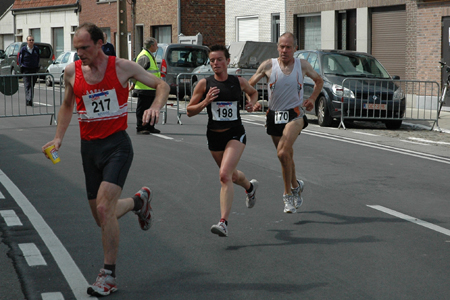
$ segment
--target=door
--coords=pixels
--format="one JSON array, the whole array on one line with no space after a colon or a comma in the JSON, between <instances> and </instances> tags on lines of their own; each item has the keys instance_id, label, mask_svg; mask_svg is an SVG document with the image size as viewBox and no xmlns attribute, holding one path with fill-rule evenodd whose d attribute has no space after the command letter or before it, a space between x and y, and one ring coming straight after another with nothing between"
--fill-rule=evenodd
<instances>
[{"instance_id":1,"label":"door","mask_svg":"<svg viewBox=\"0 0 450 300\"><path fill-rule=\"evenodd\" d=\"M443 17L442 38L442 57L443 61L450 65L450 17ZM449 75L449 74L446 70L446 68L442 68L441 75L442 79L441 82L441 86L446 80ZM447 100L444 105L446 107L450 107L450 101L448 100Z\"/></svg>"}]
</instances>

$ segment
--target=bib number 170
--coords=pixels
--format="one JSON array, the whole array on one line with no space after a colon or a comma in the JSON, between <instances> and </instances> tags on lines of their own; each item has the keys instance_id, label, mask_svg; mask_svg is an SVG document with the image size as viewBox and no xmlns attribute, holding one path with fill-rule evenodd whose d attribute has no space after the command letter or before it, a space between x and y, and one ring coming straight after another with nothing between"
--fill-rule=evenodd
<instances>
[{"instance_id":1,"label":"bib number 170","mask_svg":"<svg viewBox=\"0 0 450 300\"><path fill-rule=\"evenodd\" d=\"M276 111L275 114L275 124L284 124L288 123L289 119L289 111Z\"/></svg>"}]
</instances>

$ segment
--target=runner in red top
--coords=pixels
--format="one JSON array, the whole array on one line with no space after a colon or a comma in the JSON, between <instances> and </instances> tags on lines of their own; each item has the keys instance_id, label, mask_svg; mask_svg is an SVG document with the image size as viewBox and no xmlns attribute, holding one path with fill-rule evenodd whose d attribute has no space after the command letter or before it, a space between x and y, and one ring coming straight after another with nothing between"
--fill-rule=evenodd
<instances>
[{"instance_id":1,"label":"runner in red top","mask_svg":"<svg viewBox=\"0 0 450 300\"><path fill-rule=\"evenodd\" d=\"M157 124L160 110L167 101L170 89L164 81L147 72L139 65L129 60L106 56L102 50L103 40L103 31L92 23L85 23L78 28L72 41L80 60L67 66L64 73L65 95L58 114L58 123L54 139L43 146L42 150L54 144L57 151L61 146L64 135L70 123L75 103L77 104L81 135L81 151L86 182L87 195L93 216L101 230L104 256L104 265L95 283L87 288L88 295L104 296L116 291L115 268L119 243L119 227L117 219L130 211L134 211L138 216L139 225L144 231L150 228L152 219L150 201L152 196L149 188L143 187L131 198L119 199L134 155L130 139L125 130L127 126L128 81L132 78L156 89L155 99L151 107L143 113L143 123Z\"/></svg>"}]
</instances>

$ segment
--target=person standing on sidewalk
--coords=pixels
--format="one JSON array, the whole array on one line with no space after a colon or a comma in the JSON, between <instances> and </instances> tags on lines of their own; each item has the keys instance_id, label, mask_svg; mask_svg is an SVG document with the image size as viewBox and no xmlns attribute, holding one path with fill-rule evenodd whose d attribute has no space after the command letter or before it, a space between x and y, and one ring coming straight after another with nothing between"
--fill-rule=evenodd
<instances>
[{"instance_id":1,"label":"person standing on sidewalk","mask_svg":"<svg viewBox=\"0 0 450 300\"><path fill-rule=\"evenodd\" d=\"M34 38L31 34L27 38L27 44L20 49L19 54L18 60L20 68L22 74L33 74L39 72L40 53L38 47L34 43ZM31 76L23 76L23 80L24 84L26 99L26 106L33 106L34 88L35 84L37 80L37 76Z\"/></svg>"},{"instance_id":2,"label":"person standing on sidewalk","mask_svg":"<svg viewBox=\"0 0 450 300\"><path fill-rule=\"evenodd\" d=\"M87 192L90 208L97 225L101 228L104 257L104 264L94 284L88 287L87 294L97 296L105 296L117 290L115 269L119 243L119 228L118 219L132 210L137 215L140 228L147 231L152 225L152 211L150 203L152 196L150 188L143 187L132 197L119 200L133 157L131 140L126 132L127 120L128 83L132 77L156 89L156 96L153 105L143 113L143 122L154 124L158 122L160 110L166 103L170 89L165 82L144 70L137 64L128 60L105 55L101 48L103 44L103 34L100 28L91 23L86 23L77 28L73 40L73 45L81 59L67 66L64 73L65 91L64 99L58 114L58 122L54 139L43 146L42 150L54 144L58 151L70 122L75 103L77 108L81 139L81 152Z\"/></svg>"},{"instance_id":3,"label":"person standing on sidewalk","mask_svg":"<svg viewBox=\"0 0 450 300\"><path fill-rule=\"evenodd\" d=\"M247 194L246 204L249 209L255 205L256 198L255 194L259 182L253 178L250 182L241 171L236 169L246 144L246 134L239 113L239 103L242 99L242 90L246 93L251 100L245 105L247 110L251 112L259 94L244 78L228 75L227 68L230 61L230 56L226 46L216 45L211 47L209 56L214 75L200 80L195 88L187 110L187 115L191 117L197 115L206 107L208 115L207 135L208 145L210 151L219 168L219 175L221 184L220 199L221 218L218 224L211 227L211 232L222 237L228 236L228 218L230 213L234 195L234 183L244 188Z\"/></svg>"},{"instance_id":4,"label":"person standing on sidewalk","mask_svg":"<svg viewBox=\"0 0 450 300\"><path fill-rule=\"evenodd\" d=\"M144 83L137 81L134 86L137 93L138 99L136 110L137 128L137 134L143 134L147 135L151 133L160 133L160 130L156 129L153 125L147 124L143 124L142 118L143 112L151 106L155 98L155 89L144 84ZM144 43L144 48L137 57L136 62L144 68L147 72L151 73L160 79L161 75L155 59L152 53L156 52L158 48L157 41L155 38L151 37L146 39Z\"/></svg>"},{"instance_id":5,"label":"person standing on sidewalk","mask_svg":"<svg viewBox=\"0 0 450 300\"><path fill-rule=\"evenodd\" d=\"M287 32L280 36L278 43L278 47L279 57L264 61L249 81L249 84L253 86L264 77L267 77L268 94L269 100L266 121L267 134L271 136L274 144L277 150L277 155L281 164L284 186L283 200L285 205L284 210L285 213L295 213L298 208L302 205L303 200L301 193L304 187L304 182L296 178L295 166L293 158L294 151L293 146L297 138L301 132L308 124L304 111L304 106L309 112L313 109L315 101L322 89L323 81L321 77L306 60L294 58L293 54L297 49L297 43L293 33ZM313 91L310 97L304 101L303 96L303 82L304 76L310 77L315 83ZM255 110L260 109L259 102L254 107Z\"/></svg>"}]
</instances>

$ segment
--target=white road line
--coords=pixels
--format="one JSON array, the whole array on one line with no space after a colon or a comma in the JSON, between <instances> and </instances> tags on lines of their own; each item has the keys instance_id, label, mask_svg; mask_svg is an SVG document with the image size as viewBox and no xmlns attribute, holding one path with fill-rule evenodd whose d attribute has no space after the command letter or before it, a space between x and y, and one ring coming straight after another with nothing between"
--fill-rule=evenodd
<instances>
[{"instance_id":1,"label":"white road line","mask_svg":"<svg viewBox=\"0 0 450 300\"><path fill-rule=\"evenodd\" d=\"M449 145L450 145L450 143L446 142L436 141L429 140L421 138L409 137L409 139L414 140L420 142L436 144Z\"/></svg>"},{"instance_id":2,"label":"white road line","mask_svg":"<svg viewBox=\"0 0 450 300\"><path fill-rule=\"evenodd\" d=\"M58 292L51 292L49 293L43 293L41 294L42 300L64 300L62 293Z\"/></svg>"},{"instance_id":3,"label":"white road line","mask_svg":"<svg viewBox=\"0 0 450 300\"><path fill-rule=\"evenodd\" d=\"M439 232L448 236L450 236L450 230L444 228L425 221L409 216L382 206L376 205L366 205L369 207L383 212L402 219L416 224L427 228L435 231Z\"/></svg>"},{"instance_id":4,"label":"white road line","mask_svg":"<svg viewBox=\"0 0 450 300\"><path fill-rule=\"evenodd\" d=\"M430 144L428 144L416 142L405 140L399 140L406 143L408 143L413 144L426 146L430 146Z\"/></svg>"},{"instance_id":5,"label":"white road line","mask_svg":"<svg viewBox=\"0 0 450 300\"><path fill-rule=\"evenodd\" d=\"M151 134L153 135L160 138L171 140L175 139L174 138L167 136L159 134Z\"/></svg>"},{"instance_id":6,"label":"white road line","mask_svg":"<svg viewBox=\"0 0 450 300\"><path fill-rule=\"evenodd\" d=\"M370 136L380 136L378 135L377 135L369 133L362 132L356 131L354 131L354 133Z\"/></svg>"},{"instance_id":7,"label":"white road line","mask_svg":"<svg viewBox=\"0 0 450 300\"><path fill-rule=\"evenodd\" d=\"M0 192L0 199L5 199L4 195Z\"/></svg>"},{"instance_id":8,"label":"white road line","mask_svg":"<svg viewBox=\"0 0 450 300\"><path fill-rule=\"evenodd\" d=\"M61 271L72 290L76 299L80 299L93 300L98 298L88 296L86 290L88 283L68 252L53 231L38 212L35 208L11 180L0 170L0 182L21 208L26 216L28 217L33 226L41 237L47 247L54 258Z\"/></svg>"},{"instance_id":9,"label":"white road line","mask_svg":"<svg viewBox=\"0 0 450 300\"><path fill-rule=\"evenodd\" d=\"M47 264L41 253L37 247L34 243L21 243L23 244L18 244L18 245L22 252L24 257L26 260L29 266L33 267L34 266L46 266Z\"/></svg>"},{"instance_id":10,"label":"white road line","mask_svg":"<svg viewBox=\"0 0 450 300\"><path fill-rule=\"evenodd\" d=\"M18 216L16 214L14 210L2 210L4 211L0 211L0 214L4 219L7 225L7 226L11 227L12 226L21 226L23 225L20 220Z\"/></svg>"}]
</instances>

